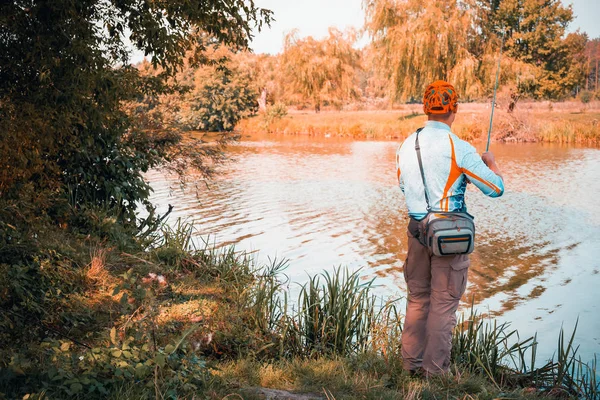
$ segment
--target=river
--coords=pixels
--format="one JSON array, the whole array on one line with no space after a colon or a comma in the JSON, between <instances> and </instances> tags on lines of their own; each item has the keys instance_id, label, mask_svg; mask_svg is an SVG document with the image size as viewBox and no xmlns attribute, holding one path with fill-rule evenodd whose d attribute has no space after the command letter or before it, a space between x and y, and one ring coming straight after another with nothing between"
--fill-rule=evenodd
<instances>
[{"instance_id":1,"label":"river","mask_svg":"<svg viewBox=\"0 0 600 400\"><path fill-rule=\"evenodd\" d=\"M231 147L230 153L234 160L225 166L224 173L206 187L204 183L181 190L176 179L155 171L147 174L154 191L151 199L163 212L169 203L175 206L171 221L180 216L194 222L199 237L221 245L235 244L238 250L257 251L257 259L264 262L273 257L289 259L290 266L286 272L292 283L304 283L309 276L341 265L355 271L360 268L365 279L375 277L376 293L384 297L405 295L402 267L407 249L406 226L408 222L405 203L396 181L394 159L398 141L365 141L342 138L252 135ZM474 299L476 308L512 325L523 337L538 333L539 357L552 357L561 324L569 334L579 317L576 339L583 359L587 359L600 352L600 173L600 150L547 144L492 144L491 148L505 177L506 192L500 199L490 199L471 187L467 194L468 210L476 217L477 235L463 309Z\"/></svg>"}]
</instances>

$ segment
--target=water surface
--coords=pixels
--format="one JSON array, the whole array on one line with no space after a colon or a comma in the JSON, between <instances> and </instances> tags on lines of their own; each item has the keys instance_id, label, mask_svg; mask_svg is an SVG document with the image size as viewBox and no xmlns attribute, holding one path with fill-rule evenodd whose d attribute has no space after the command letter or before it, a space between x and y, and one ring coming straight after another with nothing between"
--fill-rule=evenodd
<instances>
[{"instance_id":1,"label":"water surface","mask_svg":"<svg viewBox=\"0 0 600 400\"><path fill-rule=\"evenodd\" d=\"M407 249L406 227L408 222L405 203L396 181L394 159L397 141L359 141L350 139L296 136L247 136L230 150L235 161L225 167L226 172L211 183L208 191L203 183L182 191L174 178L155 171L148 175L154 189L152 200L164 210L169 203L175 206L171 221L180 216L195 222L199 237L209 237L218 245L235 244L239 250L258 251L258 260L276 257L290 259L288 274L292 282L303 283L311 275L340 266L361 270L365 278L377 277L377 293L383 296L403 296L405 292L402 268ZM577 339L585 359L600 351L600 260L597 255L600 248L600 150L595 149L536 144L493 144L491 148L504 174L506 191L500 199L489 199L471 186L466 197L469 212L476 216L477 236L464 302L475 301L476 307L512 324L523 336L537 333L541 343L540 356L551 357L561 324L570 330L580 318Z\"/></svg>"}]
</instances>

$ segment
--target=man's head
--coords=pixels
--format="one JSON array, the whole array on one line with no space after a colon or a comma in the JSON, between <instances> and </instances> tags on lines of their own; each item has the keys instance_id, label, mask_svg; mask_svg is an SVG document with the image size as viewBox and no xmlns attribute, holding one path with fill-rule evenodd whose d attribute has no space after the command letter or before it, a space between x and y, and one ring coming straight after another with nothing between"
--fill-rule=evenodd
<instances>
[{"instance_id":1,"label":"man's head","mask_svg":"<svg viewBox=\"0 0 600 400\"><path fill-rule=\"evenodd\" d=\"M443 122L451 125L454 119L458 109L458 95L453 85L445 81L439 80L432 83L426 88L423 99L423 109L429 120L433 120Z\"/></svg>"}]
</instances>

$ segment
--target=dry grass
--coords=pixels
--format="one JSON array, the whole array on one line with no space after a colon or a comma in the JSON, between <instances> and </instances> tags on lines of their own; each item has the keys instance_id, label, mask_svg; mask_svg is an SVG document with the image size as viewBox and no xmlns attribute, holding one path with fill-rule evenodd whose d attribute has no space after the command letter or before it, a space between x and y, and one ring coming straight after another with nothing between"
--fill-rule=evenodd
<instances>
[{"instance_id":1,"label":"dry grass","mask_svg":"<svg viewBox=\"0 0 600 400\"><path fill-rule=\"evenodd\" d=\"M413 104L389 111L374 110L368 111L324 111L318 114L308 111L290 111L288 115L267 124L262 116L242 121L237 126L238 130L251 133L273 133L291 135L330 136L375 139L403 139L425 123L426 117L422 113L420 104ZM513 114L507 113L505 105L499 103L495 116L492 137L494 141L505 142L552 142L596 145L600 144L600 102L594 102L584 105L579 102L554 103L546 102L519 103L516 110ZM462 104L452 130L460 137L471 142L486 141L489 122L490 108L489 104L477 103Z\"/></svg>"},{"instance_id":2,"label":"dry grass","mask_svg":"<svg viewBox=\"0 0 600 400\"><path fill-rule=\"evenodd\" d=\"M219 305L215 302L202 299L195 299L186 302L163 306L160 307L160 311L156 321L160 324L164 324L172 321L187 322L198 322L211 317L214 315Z\"/></svg>"},{"instance_id":3,"label":"dry grass","mask_svg":"<svg viewBox=\"0 0 600 400\"><path fill-rule=\"evenodd\" d=\"M86 274L87 278L93 281L100 282L104 281L105 283L109 276L108 270L107 272L106 267L106 257L107 251L103 248L95 248L92 252L91 256L91 260Z\"/></svg>"},{"instance_id":4,"label":"dry grass","mask_svg":"<svg viewBox=\"0 0 600 400\"><path fill-rule=\"evenodd\" d=\"M226 386L261 387L290 391L296 393L319 393L321 398L340 399L411 399L434 398L478 399L505 398L518 399L537 398L536 392L521 389L500 391L480 376L456 371L452 374L428 380L410 378L406 373L389 369L385 364L380 364L366 358L349 358L331 359L317 358L308 360L304 359L296 359L273 362L254 361L246 359L221 364L219 370L215 372Z\"/></svg>"}]
</instances>

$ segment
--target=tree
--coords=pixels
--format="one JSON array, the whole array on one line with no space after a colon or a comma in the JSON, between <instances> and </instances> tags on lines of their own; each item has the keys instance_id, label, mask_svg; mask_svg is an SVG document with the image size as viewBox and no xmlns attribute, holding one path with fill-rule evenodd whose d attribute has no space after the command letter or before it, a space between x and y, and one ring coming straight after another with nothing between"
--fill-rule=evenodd
<instances>
[{"instance_id":1,"label":"tree","mask_svg":"<svg viewBox=\"0 0 600 400\"><path fill-rule=\"evenodd\" d=\"M147 169L173 161L181 136L158 130L147 132L123 107L124 103L150 96L156 97L172 91L167 79L183 66L185 53L193 48L189 62L196 63L204 61L203 52L209 44L220 43L239 49L248 47L252 26L270 22L271 13L255 6L253 0L174 0L163 2L144 0L11 0L0 3L0 161L0 196L7 201L34 203L24 209L56 211L57 205L69 199L76 208L80 204L98 204L113 210L125 222L135 222L135 207L140 202L147 204L149 188L142 175ZM129 65L130 53L128 42L145 53L162 72L154 76L142 76L137 69Z\"/></svg>"},{"instance_id":2,"label":"tree","mask_svg":"<svg viewBox=\"0 0 600 400\"><path fill-rule=\"evenodd\" d=\"M502 0L497 8L488 19L495 21L495 32L505 31L505 49L508 56L538 68L536 83L531 89L531 93L534 97L556 99L571 93L583 82L585 61L582 55L587 38L584 34L574 33L565 36L565 30L574 17L571 6L566 7L558 0Z\"/></svg>"},{"instance_id":3,"label":"tree","mask_svg":"<svg viewBox=\"0 0 600 400\"><path fill-rule=\"evenodd\" d=\"M228 61L217 66L213 65L205 66L197 69L194 74L193 89L183 97L183 105L188 108L185 113L181 115L181 122L185 129L190 130L210 131L215 132L232 131L239 120L256 113L258 93L252 78L251 71L243 68L229 51L224 56Z\"/></svg>"},{"instance_id":4,"label":"tree","mask_svg":"<svg viewBox=\"0 0 600 400\"><path fill-rule=\"evenodd\" d=\"M461 2L436 0L425 3L415 0L365 0L364 4L366 12L366 30L372 37L375 50L378 54L380 68L390 81L390 95L392 99L403 101L419 99L428 83L438 79L445 79L454 81L457 88L466 98L480 94L480 87L476 74L479 62L469 51L469 39L473 28L471 12Z\"/></svg>"},{"instance_id":5,"label":"tree","mask_svg":"<svg viewBox=\"0 0 600 400\"><path fill-rule=\"evenodd\" d=\"M299 39L296 31L285 36L284 50L281 61L281 66L290 94L299 96L300 100L312 102L316 112L319 112L322 101L338 104L349 99L358 97L359 93L355 80L356 76L355 71L359 66L359 53L353 46L355 39L355 34L351 32L346 35L336 29L330 28L328 38L318 41L310 37Z\"/></svg>"},{"instance_id":6,"label":"tree","mask_svg":"<svg viewBox=\"0 0 600 400\"><path fill-rule=\"evenodd\" d=\"M600 70L599 68L600 58L600 38L596 38L592 40L589 40L586 44L585 52L586 60L586 71L587 75L585 85L586 90L593 90L598 92L599 86L598 86Z\"/></svg>"}]
</instances>

